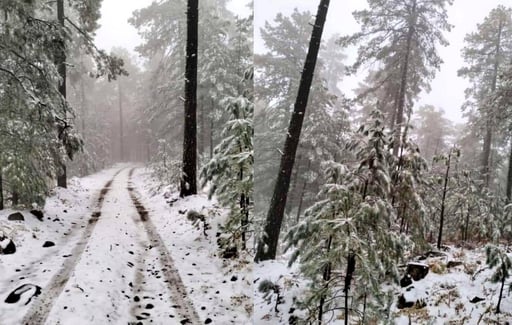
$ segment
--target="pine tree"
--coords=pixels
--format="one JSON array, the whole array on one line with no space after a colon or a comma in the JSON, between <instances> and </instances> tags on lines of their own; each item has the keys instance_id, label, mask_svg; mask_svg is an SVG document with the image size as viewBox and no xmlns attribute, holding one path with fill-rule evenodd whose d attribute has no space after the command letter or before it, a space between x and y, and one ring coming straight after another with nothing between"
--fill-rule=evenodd
<instances>
[{"instance_id":1,"label":"pine tree","mask_svg":"<svg viewBox=\"0 0 512 325\"><path fill-rule=\"evenodd\" d=\"M62 166L66 157L70 160L83 145L73 126L74 111L58 89L58 85L63 81L58 71L58 65L55 61L57 51L62 55L63 43L55 40L69 40L70 30L79 31L82 39L88 39L84 47L95 60L97 75L107 75L111 78L122 72L122 62L107 55L95 47L86 31L80 29L68 16L66 20L72 28L64 28L56 19L55 6L48 6L41 1L3 1L0 5L0 10L3 14L0 23L1 42L0 47L0 99L2 106L0 129L2 134L0 163L3 168L3 179L6 191L12 193L13 200L25 204L42 201L49 188L53 186L49 179L55 179L58 172L58 166ZM94 11L79 11L79 18L85 22ZM95 0L80 7L94 6ZM77 4L72 0L70 8Z\"/></svg>"},{"instance_id":2,"label":"pine tree","mask_svg":"<svg viewBox=\"0 0 512 325\"><path fill-rule=\"evenodd\" d=\"M467 98L464 108L477 108L478 126L485 129L480 167L484 186L489 187L492 179L491 153L494 133L498 123L501 119L500 110L493 107L491 99L499 85L499 77L504 72L512 54L512 9L499 6L489 13L482 23L478 25L477 32L467 34L465 39L466 47L461 51L467 65L458 71L459 76L469 79L471 86L466 90Z\"/></svg>"},{"instance_id":3,"label":"pine tree","mask_svg":"<svg viewBox=\"0 0 512 325\"><path fill-rule=\"evenodd\" d=\"M221 134L223 138L215 148L213 157L203 168L201 172L204 182L211 182L210 196L215 194L222 204L230 208L229 218L223 226L223 231L229 235L224 238L224 246L239 247L244 251L247 246L247 242L253 207L253 177L254 172L253 137L254 133L253 124L254 106L252 92L252 69L249 69L245 75L246 83L251 83L246 86L246 91L238 97L228 97L225 101L226 109L229 114L229 118Z\"/></svg>"},{"instance_id":4,"label":"pine tree","mask_svg":"<svg viewBox=\"0 0 512 325\"><path fill-rule=\"evenodd\" d=\"M306 296L300 305L310 310L308 321L317 320L320 324L324 313L345 307L345 323L348 324L349 311L348 302L350 295L353 299L352 308L357 309L366 298L378 301L382 298L380 284L385 277L397 277L396 260L403 252L405 242L401 235L389 229L394 220L395 216L391 201L391 180L389 160L390 137L385 131L382 115L375 110L368 122L359 129L353 136L351 147L355 153L355 160L347 159L346 163L325 162L324 167L326 182L318 196L318 201L305 212L305 220L290 230L286 237L289 247L296 247L290 263L300 260L302 273L310 280Z\"/></svg>"},{"instance_id":5,"label":"pine tree","mask_svg":"<svg viewBox=\"0 0 512 325\"><path fill-rule=\"evenodd\" d=\"M439 45L445 46L449 44L443 36L443 31L450 31L452 27L447 20L446 6L452 4L454 0L439 0L426 2L415 0L393 0L389 1L369 0L369 9L354 12L354 17L361 25L361 32L340 39L341 45L359 44L358 57L352 69L356 70L366 63L376 60L382 64L382 68L375 72L371 87L377 90L383 88L391 96L386 100L393 101L393 115L391 128L396 128L393 150L394 154L398 156L405 119L407 111L411 109L414 98L423 90L429 90L429 83L434 77L443 61L438 54L436 48Z\"/></svg>"}]
</instances>

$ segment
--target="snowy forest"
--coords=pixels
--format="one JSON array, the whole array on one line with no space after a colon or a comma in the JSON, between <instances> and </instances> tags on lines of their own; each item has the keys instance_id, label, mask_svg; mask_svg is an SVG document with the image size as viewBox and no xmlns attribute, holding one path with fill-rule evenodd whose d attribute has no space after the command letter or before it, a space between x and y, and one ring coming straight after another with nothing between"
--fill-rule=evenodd
<instances>
[{"instance_id":1,"label":"snowy forest","mask_svg":"<svg viewBox=\"0 0 512 325\"><path fill-rule=\"evenodd\" d=\"M23 324L398 324L508 324L512 322L512 61L512 7L507 0L472 1L456 0L122 0L0 0L0 291L0 325Z\"/></svg>"},{"instance_id":2,"label":"snowy forest","mask_svg":"<svg viewBox=\"0 0 512 325\"><path fill-rule=\"evenodd\" d=\"M350 6L336 1L320 0L314 4L289 5L284 13L276 10L255 22L259 41L255 46L255 230L258 238L255 255L255 323L276 324L508 324L512 319L512 306L509 299L511 258L512 143L510 137L512 57L512 8L498 3L463 33L462 46L458 53L449 52L454 14L470 15L473 2L455 4L452 0L426 1L416 0L362 1L358 9L340 17L340 11ZM426 99L438 74L443 68L446 53L456 58L457 72L442 83L444 88L437 94L441 101L455 95L453 84L465 84L458 107L437 106ZM461 112L459 120L448 118L444 109ZM256 18L266 5L256 3Z\"/></svg>"}]
</instances>

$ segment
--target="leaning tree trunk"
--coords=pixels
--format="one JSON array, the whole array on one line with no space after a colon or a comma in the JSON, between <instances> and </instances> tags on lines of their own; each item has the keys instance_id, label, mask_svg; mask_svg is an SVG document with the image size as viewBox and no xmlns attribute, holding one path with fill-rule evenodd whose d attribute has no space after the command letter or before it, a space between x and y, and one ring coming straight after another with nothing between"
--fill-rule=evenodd
<instances>
[{"instance_id":1,"label":"leaning tree trunk","mask_svg":"<svg viewBox=\"0 0 512 325\"><path fill-rule=\"evenodd\" d=\"M59 39L59 45L57 51L56 60L58 71L61 80L59 84L58 89L60 93L65 100L66 96L66 64L65 66L66 57L64 39ZM57 186L65 188L67 187L67 170L66 165L62 161L60 173L57 177ZM65 18L64 13L64 0L57 0L57 11L58 21L62 28L64 28L64 22ZM66 112L63 113L66 114Z\"/></svg>"},{"instance_id":2,"label":"leaning tree trunk","mask_svg":"<svg viewBox=\"0 0 512 325\"><path fill-rule=\"evenodd\" d=\"M264 229L264 234L259 241L255 258L255 262L273 259L275 259L280 231L282 223L290 183L290 179L294 164L295 156L300 138L301 131L317 59L323 30L328 10L330 0L320 0L317 14L301 78L298 92L287 134L284 147L284 151L281 158L280 166Z\"/></svg>"},{"instance_id":3,"label":"leaning tree trunk","mask_svg":"<svg viewBox=\"0 0 512 325\"><path fill-rule=\"evenodd\" d=\"M399 149L402 145L401 136L402 138L401 130L402 128L405 103L407 88L409 69L409 62L412 49L412 40L415 32L416 18L416 0L413 0L412 10L409 23L407 36L405 53L401 69L401 76L398 100L395 107L396 119L395 130L395 134L393 144L393 155L398 158Z\"/></svg>"},{"instance_id":4,"label":"leaning tree trunk","mask_svg":"<svg viewBox=\"0 0 512 325\"><path fill-rule=\"evenodd\" d=\"M182 177L180 187L180 197L197 194L197 182L196 178L197 168L197 138L196 93L197 89L198 35L198 0L188 0L187 9L187 35L186 58L185 85L185 114L184 131L183 156Z\"/></svg>"}]
</instances>

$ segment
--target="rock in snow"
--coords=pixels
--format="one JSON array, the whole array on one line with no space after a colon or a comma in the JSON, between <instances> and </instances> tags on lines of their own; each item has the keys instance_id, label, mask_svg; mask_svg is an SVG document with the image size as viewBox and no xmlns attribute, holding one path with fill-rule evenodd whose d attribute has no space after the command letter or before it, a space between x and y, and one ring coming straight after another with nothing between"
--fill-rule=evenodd
<instances>
[{"instance_id":1,"label":"rock in snow","mask_svg":"<svg viewBox=\"0 0 512 325\"><path fill-rule=\"evenodd\" d=\"M31 210L30 213L34 215L39 221L43 221L44 215L42 211L38 210Z\"/></svg>"},{"instance_id":2,"label":"rock in snow","mask_svg":"<svg viewBox=\"0 0 512 325\"><path fill-rule=\"evenodd\" d=\"M25 220L23 214L19 212L15 212L15 213L10 214L7 219L11 221L23 221Z\"/></svg>"},{"instance_id":3,"label":"rock in snow","mask_svg":"<svg viewBox=\"0 0 512 325\"><path fill-rule=\"evenodd\" d=\"M55 243L51 241L45 241L45 242L42 247L46 247L44 248L55 246Z\"/></svg>"},{"instance_id":4,"label":"rock in snow","mask_svg":"<svg viewBox=\"0 0 512 325\"><path fill-rule=\"evenodd\" d=\"M5 303L13 304L18 302L23 295L27 300L26 300L24 304L25 305L26 305L30 302L32 298L41 294L41 287L31 284L24 284L12 291L5 300Z\"/></svg>"},{"instance_id":5,"label":"rock in snow","mask_svg":"<svg viewBox=\"0 0 512 325\"><path fill-rule=\"evenodd\" d=\"M410 262L409 264L408 262L406 274L410 275L414 281L418 281L424 278L425 278L428 273L429 269L428 265L421 263L414 262Z\"/></svg>"},{"instance_id":6,"label":"rock in snow","mask_svg":"<svg viewBox=\"0 0 512 325\"><path fill-rule=\"evenodd\" d=\"M16 247L13 241L9 239L5 239L1 242L0 243L0 254L6 255L10 254L14 254L16 251Z\"/></svg>"}]
</instances>

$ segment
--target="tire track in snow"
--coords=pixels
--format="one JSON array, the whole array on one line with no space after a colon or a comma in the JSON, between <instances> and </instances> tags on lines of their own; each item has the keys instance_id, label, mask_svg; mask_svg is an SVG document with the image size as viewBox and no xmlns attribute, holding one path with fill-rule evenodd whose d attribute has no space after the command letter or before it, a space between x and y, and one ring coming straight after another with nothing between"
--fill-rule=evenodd
<instances>
[{"instance_id":1,"label":"tire track in snow","mask_svg":"<svg viewBox=\"0 0 512 325\"><path fill-rule=\"evenodd\" d=\"M48 284L43 290L41 295L35 299L30 308L22 320L22 324L29 325L39 325L44 324L55 302L62 292L71 275L86 247L95 227L97 222L101 215L101 209L103 205L104 197L108 193L113 182L116 177L123 169L119 169L113 176L104 186L101 190L97 202L96 209L92 214L79 241L73 249L68 257L63 263L60 269L51 279Z\"/></svg>"},{"instance_id":2,"label":"tire track in snow","mask_svg":"<svg viewBox=\"0 0 512 325\"><path fill-rule=\"evenodd\" d=\"M171 294L170 298L174 303L173 307L177 312L181 319L179 324L202 324L191 300L188 296L187 290L175 266L172 258L156 228L149 217L148 212L139 200L135 189L131 180L135 168L131 168L128 178L129 182L128 191L135 207L140 216L149 241L159 252L160 270L164 277L167 287Z\"/></svg>"}]
</instances>

